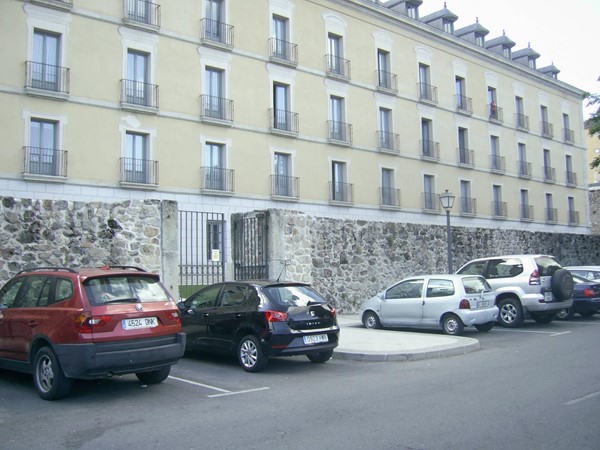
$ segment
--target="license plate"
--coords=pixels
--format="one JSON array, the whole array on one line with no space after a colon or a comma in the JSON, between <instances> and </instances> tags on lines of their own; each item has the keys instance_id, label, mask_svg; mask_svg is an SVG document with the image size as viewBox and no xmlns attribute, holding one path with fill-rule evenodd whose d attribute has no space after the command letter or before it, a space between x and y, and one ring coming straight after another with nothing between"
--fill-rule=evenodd
<instances>
[{"instance_id":1,"label":"license plate","mask_svg":"<svg viewBox=\"0 0 600 450\"><path fill-rule=\"evenodd\" d=\"M122 328L125 330L129 330L158 327L158 322L157 317L143 317L145 318L125 319L122 320Z\"/></svg>"},{"instance_id":2,"label":"license plate","mask_svg":"<svg viewBox=\"0 0 600 450\"><path fill-rule=\"evenodd\" d=\"M547 304L548 303L553 301L552 294L551 292L545 292L544 295L544 300Z\"/></svg>"},{"instance_id":3,"label":"license plate","mask_svg":"<svg viewBox=\"0 0 600 450\"><path fill-rule=\"evenodd\" d=\"M303 337L304 343L304 344L308 345L313 344L324 343L328 342L328 335L324 334L320 334L322 335L311 335L305 336Z\"/></svg>"},{"instance_id":4,"label":"license plate","mask_svg":"<svg viewBox=\"0 0 600 450\"><path fill-rule=\"evenodd\" d=\"M486 308L489 306L489 301L479 301L477 304L477 309L481 309Z\"/></svg>"}]
</instances>

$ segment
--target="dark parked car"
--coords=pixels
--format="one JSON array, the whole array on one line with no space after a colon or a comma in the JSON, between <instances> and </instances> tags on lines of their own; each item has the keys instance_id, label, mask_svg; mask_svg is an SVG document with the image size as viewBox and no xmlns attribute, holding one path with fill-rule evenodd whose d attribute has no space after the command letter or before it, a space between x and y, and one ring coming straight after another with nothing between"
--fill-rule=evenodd
<instances>
[{"instance_id":1,"label":"dark parked car","mask_svg":"<svg viewBox=\"0 0 600 450\"><path fill-rule=\"evenodd\" d=\"M34 385L43 399L52 400L67 396L71 390L73 379L94 379L133 373L145 384L159 383L169 376L171 365L176 363L185 351L185 334L181 332L181 322L179 312L172 297L159 281L159 275L138 268L121 266L106 266L101 268L75 269L57 267L32 269L20 272L0 290L0 367L33 374Z\"/></svg>"},{"instance_id":2,"label":"dark parked car","mask_svg":"<svg viewBox=\"0 0 600 450\"><path fill-rule=\"evenodd\" d=\"M257 281L253 282L227 282L210 285L200 290L184 301L179 303L184 331L187 335L187 349L212 352L235 353L241 366L248 372L258 372L267 366L269 357L280 356L306 355L311 362L322 363L332 358L333 350L338 344L339 329L335 309L327 304L325 300L307 284L295 282Z\"/></svg>"},{"instance_id":3,"label":"dark parked car","mask_svg":"<svg viewBox=\"0 0 600 450\"><path fill-rule=\"evenodd\" d=\"M575 282L573 294L573 303L571 308L564 308L557 312L557 318L563 320L570 319L577 313L584 317L590 317L599 312L600 308L600 282L589 280L572 273L574 282Z\"/></svg>"}]
</instances>

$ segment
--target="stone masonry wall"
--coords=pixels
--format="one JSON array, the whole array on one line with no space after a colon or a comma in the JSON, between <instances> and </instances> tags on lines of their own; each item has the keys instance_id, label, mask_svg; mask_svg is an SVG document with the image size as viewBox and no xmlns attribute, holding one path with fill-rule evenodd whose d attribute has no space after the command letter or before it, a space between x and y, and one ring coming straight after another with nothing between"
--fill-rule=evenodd
<instances>
[{"instance_id":1,"label":"stone masonry wall","mask_svg":"<svg viewBox=\"0 0 600 450\"><path fill-rule=\"evenodd\" d=\"M178 220L176 203L153 200L110 203L93 202L89 203L45 200L18 199L10 197L0 197L0 286L20 270L38 266L89 267L108 265L136 265L153 272L161 272L161 278L173 293L177 283L170 272L161 271L165 265L170 266L178 261L178 243L166 237L178 234ZM175 245L174 250L165 245L165 241L171 246Z\"/></svg>"}]
</instances>

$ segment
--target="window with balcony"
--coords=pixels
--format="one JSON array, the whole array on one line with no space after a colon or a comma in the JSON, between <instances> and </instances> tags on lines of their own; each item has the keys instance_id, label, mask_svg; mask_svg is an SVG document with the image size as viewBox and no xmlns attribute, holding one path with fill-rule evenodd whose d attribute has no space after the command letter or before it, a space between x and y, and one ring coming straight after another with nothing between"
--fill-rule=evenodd
<instances>
[{"instance_id":1,"label":"window with balcony","mask_svg":"<svg viewBox=\"0 0 600 450\"><path fill-rule=\"evenodd\" d=\"M330 199L332 201L336 202L351 203L353 200L353 187L348 181L347 166L345 162L333 161L331 167Z\"/></svg>"},{"instance_id":2,"label":"window with balcony","mask_svg":"<svg viewBox=\"0 0 600 450\"><path fill-rule=\"evenodd\" d=\"M160 6L152 1L148 0L124 0L124 22L133 25L137 24L148 27L152 29L158 29L160 26Z\"/></svg>"},{"instance_id":3,"label":"window with balcony","mask_svg":"<svg viewBox=\"0 0 600 450\"><path fill-rule=\"evenodd\" d=\"M553 138L553 125L549 122L548 117L548 111L547 107L542 105L540 108L540 127L542 136L548 138Z\"/></svg>"},{"instance_id":4,"label":"window with balcony","mask_svg":"<svg viewBox=\"0 0 600 450\"><path fill-rule=\"evenodd\" d=\"M298 115L290 110L290 86L282 83L273 83L273 105L274 107L271 111L271 120L270 127L271 131L275 131L282 132L286 134L298 134Z\"/></svg>"},{"instance_id":5,"label":"window with balcony","mask_svg":"<svg viewBox=\"0 0 600 450\"><path fill-rule=\"evenodd\" d=\"M398 135L393 133L393 129L392 110L381 107L379 109L379 120L378 143L378 147L381 151L393 153L398 153Z\"/></svg>"},{"instance_id":6,"label":"window with balcony","mask_svg":"<svg viewBox=\"0 0 600 450\"><path fill-rule=\"evenodd\" d=\"M126 132L126 141L125 156L122 160L121 169L121 181L125 183L144 184L158 184L158 171L157 162L150 159L149 150L149 135L145 133Z\"/></svg>"},{"instance_id":7,"label":"window with balcony","mask_svg":"<svg viewBox=\"0 0 600 450\"><path fill-rule=\"evenodd\" d=\"M420 149L422 158L432 160L439 160L439 144L433 141L433 124L432 120L423 118L421 121L421 142Z\"/></svg>"},{"instance_id":8,"label":"window with balcony","mask_svg":"<svg viewBox=\"0 0 600 450\"><path fill-rule=\"evenodd\" d=\"M127 78L122 81L122 106L125 108L133 107L135 109L139 107L144 110L158 109L158 86L154 85L150 83L150 54L132 49L128 49L127 56Z\"/></svg>"},{"instance_id":9,"label":"window with balcony","mask_svg":"<svg viewBox=\"0 0 600 450\"><path fill-rule=\"evenodd\" d=\"M59 149L59 131L60 125L58 121L43 120L36 118L31 118L29 126L29 146L24 147L24 176L32 176L66 177L67 153Z\"/></svg>"},{"instance_id":10,"label":"window with balcony","mask_svg":"<svg viewBox=\"0 0 600 450\"><path fill-rule=\"evenodd\" d=\"M551 161L551 152L547 149L543 149L543 164L544 162L543 169L544 181L554 183L556 180L556 175L555 170L552 166Z\"/></svg>"},{"instance_id":11,"label":"window with balcony","mask_svg":"<svg viewBox=\"0 0 600 450\"><path fill-rule=\"evenodd\" d=\"M381 206L392 207L397 207L400 205L400 201L399 190L395 186L395 175L393 169L386 168L382 168L381 173L381 183L380 198Z\"/></svg>"},{"instance_id":12,"label":"window with balcony","mask_svg":"<svg viewBox=\"0 0 600 450\"><path fill-rule=\"evenodd\" d=\"M69 69L61 66L61 34L38 29L35 29L33 35L33 60L26 63L26 81L25 86L27 90L44 91L51 95L61 96L61 94L68 94L69 90Z\"/></svg>"},{"instance_id":13,"label":"window with balcony","mask_svg":"<svg viewBox=\"0 0 600 450\"><path fill-rule=\"evenodd\" d=\"M226 164L225 145L220 143L207 142L204 147L204 165L202 169L201 189L209 191L222 192L233 192L233 171L226 169Z\"/></svg>"},{"instance_id":14,"label":"window with balcony","mask_svg":"<svg viewBox=\"0 0 600 450\"><path fill-rule=\"evenodd\" d=\"M567 201L568 205L567 204L568 208L567 212L568 216L568 221L569 225L578 225L579 223L579 213L575 208L575 198L573 197L568 197Z\"/></svg>"},{"instance_id":15,"label":"window with balcony","mask_svg":"<svg viewBox=\"0 0 600 450\"><path fill-rule=\"evenodd\" d=\"M419 78L418 88L419 100L432 103L437 103L437 88L431 85L431 79L430 68L427 64L419 63L418 80Z\"/></svg>"},{"instance_id":16,"label":"window with balcony","mask_svg":"<svg viewBox=\"0 0 600 450\"><path fill-rule=\"evenodd\" d=\"M518 175L525 178L531 178L532 174L531 165L527 160L526 145L522 143L518 143L517 147L518 153L517 165Z\"/></svg>"},{"instance_id":17,"label":"window with balcony","mask_svg":"<svg viewBox=\"0 0 600 450\"><path fill-rule=\"evenodd\" d=\"M533 221L533 206L529 204L529 192L525 189L520 189L520 202L521 220L526 221Z\"/></svg>"},{"instance_id":18,"label":"window with balcony","mask_svg":"<svg viewBox=\"0 0 600 450\"><path fill-rule=\"evenodd\" d=\"M521 130L525 131L529 131L529 118L524 113L524 107L523 98L516 96L515 99L515 107L516 111L515 116L516 127Z\"/></svg>"},{"instance_id":19,"label":"window with balcony","mask_svg":"<svg viewBox=\"0 0 600 450\"><path fill-rule=\"evenodd\" d=\"M503 113L502 108L498 107L497 96L497 92L496 88L490 87L488 85L488 101L487 105L488 119L494 122L502 123L503 119Z\"/></svg>"},{"instance_id":20,"label":"window with balcony","mask_svg":"<svg viewBox=\"0 0 600 450\"><path fill-rule=\"evenodd\" d=\"M458 129L458 163L462 166L473 167L474 163L474 151L469 149L468 129L460 127Z\"/></svg>"},{"instance_id":21,"label":"window with balcony","mask_svg":"<svg viewBox=\"0 0 600 450\"><path fill-rule=\"evenodd\" d=\"M476 199L471 197L471 182L467 180L460 180L460 213L463 215L476 215Z\"/></svg>"},{"instance_id":22,"label":"window with balcony","mask_svg":"<svg viewBox=\"0 0 600 450\"><path fill-rule=\"evenodd\" d=\"M507 207L506 203L502 201L502 187L499 185L493 185L492 190L492 217L498 219L502 219L507 217Z\"/></svg>"},{"instance_id":23,"label":"window with balcony","mask_svg":"<svg viewBox=\"0 0 600 450\"><path fill-rule=\"evenodd\" d=\"M572 144L574 143L574 132L570 127L570 122L569 115L563 113L562 117L563 125L563 140L565 143Z\"/></svg>"},{"instance_id":24,"label":"window with balcony","mask_svg":"<svg viewBox=\"0 0 600 450\"><path fill-rule=\"evenodd\" d=\"M500 140L498 136L490 136L490 169L495 172L500 173L505 173L505 158L500 155Z\"/></svg>"},{"instance_id":25,"label":"window with balcony","mask_svg":"<svg viewBox=\"0 0 600 450\"><path fill-rule=\"evenodd\" d=\"M233 120L233 100L226 98L225 87L225 71L219 68L206 66L204 73L204 82L203 89L204 93L201 97L201 117L202 121L219 125L228 126L232 124Z\"/></svg>"},{"instance_id":26,"label":"window with balcony","mask_svg":"<svg viewBox=\"0 0 600 450\"><path fill-rule=\"evenodd\" d=\"M290 22L288 18L276 15L273 15L272 22L272 36L270 40L270 57L273 62L280 63L293 66L297 65L297 45L290 42Z\"/></svg>"},{"instance_id":27,"label":"window with balcony","mask_svg":"<svg viewBox=\"0 0 600 450\"><path fill-rule=\"evenodd\" d=\"M205 0L206 9L205 10L205 17L201 23L201 40L203 44L226 50L230 50L233 46L233 27L225 22L225 15L226 0Z\"/></svg>"},{"instance_id":28,"label":"window with balcony","mask_svg":"<svg viewBox=\"0 0 600 450\"><path fill-rule=\"evenodd\" d=\"M455 79L455 103L457 112L470 115L472 112L472 99L466 96L466 83L464 78L456 76Z\"/></svg>"},{"instance_id":29,"label":"window with balcony","mask_svg":"<svg viewBox=\"0 0 600 450\"><path fill-rule=\"evenodd\" d=\"M424 211L430 211L439 212L440 208L439 199L439 195L435 193L435 176L427 174L423 176L423 186L422 203L422 207Z\"/></svg>"},{"instance_id":30,"label":"window with balcony","mask_svg":"<svg viewBox=\"0 0 600 450\"><path fill-rule=\"evenodd\" d=\"M277 197L298 198L299 194L298 189L298 178L291 176L291 155L284 153L276 152L273 156L272 194L273 196Z\"/></svg>"},{"instance_id":31,"label":"window with balcony","mask_svg":"<svg viewBox=\"0 0 600 450\"><path fill-rule=\"evenodd\" d=\"M352 126L345 122L345 99L331 94L330 99L330 116L328 134L329 142L342 145L350 145L352 142Z\"/></svg>"},{"instance_id":32,"label":"window with balcony","mask_svg":"<svg viewBox=\"0 0 600 450\"><path fill-rule=\"evenodd\" d=\"M395 93L397 90L397 76L391 72L390 52L378 48L377 55L377 88L385 92Z\"/></svg>"},{"instance_id":33,"label":"window with balcony","mask_svg":"<svg viewBox=\"0 0 600 450\"><path fill-rule=\"evenodd\" d=\"M350 80L350 61L344 58L343 47L343 37L329 32L328 37L328 53L326 56L326 71L328 76L344 80Z\"/></svg>"},{"instance_id":34,"label":"window with balcony","mask_svg":"<svg viewBox=\"0 0 600 450\"><path fill-rule=\"evenodd\" d=\"M572 186L576 186L577 184L577 174L573 171L573 167L572 156L570 155L566 155L565 157L566 177L566 181L567 185Z\"/></svg>"},{"instance_id":35,"label":"window with balcony","mask_svg":"<svg viewBox=\"0 0 600 450\"><path fill-rule=\"evenodd\" d=\"M550 193L546 193L545 196L545 201L546 209L545 207L546 217L546 222L551 223L556 223L557 221L557 210L558 209L554 208L553 201L553 195Z\"/></svg>"}]
</instances>

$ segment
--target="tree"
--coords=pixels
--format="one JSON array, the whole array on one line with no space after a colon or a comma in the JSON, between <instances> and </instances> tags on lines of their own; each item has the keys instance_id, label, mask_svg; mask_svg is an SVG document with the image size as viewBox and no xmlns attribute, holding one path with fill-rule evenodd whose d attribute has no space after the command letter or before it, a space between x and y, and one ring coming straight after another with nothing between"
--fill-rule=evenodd
<instances>
[{"instance_id":1,"label":"tree","mask_svg":"<svg viewBox=\"0 0 600 450\"><path fill-rule=\"evenodd\" d=\"M591 114L591 115L587 122L588 127L588 131L591 136L597 135L600 140L600 94L588 94L587 99L588 99L587 106L598 106L595 112ZM600 154L594 158L590 164L590 168L595 169L600 167ZM600 76L597 80L600 81Z\"/></svg>"}]
</instances>

